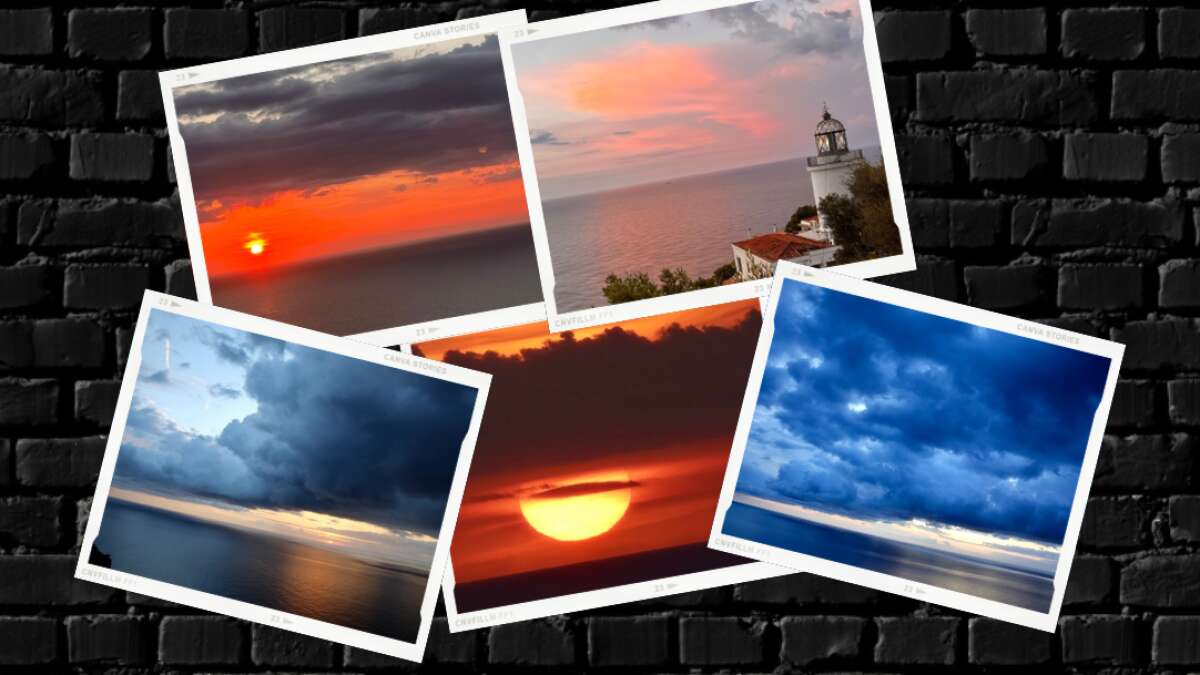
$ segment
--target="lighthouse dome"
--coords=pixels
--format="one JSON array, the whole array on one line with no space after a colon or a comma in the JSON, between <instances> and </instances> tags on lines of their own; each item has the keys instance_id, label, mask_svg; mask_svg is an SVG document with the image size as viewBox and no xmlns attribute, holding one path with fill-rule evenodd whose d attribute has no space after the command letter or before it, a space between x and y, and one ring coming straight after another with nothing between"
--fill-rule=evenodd
<instances>
[{"instance_id":1,"label":"lighthouse dome","mask_svg":"<svg viewBox=\"0 0 1200 675\"><path fill-rule=\"evenodd\" d=\"M845 127L842 122L832 117L827 107L824 107L821 119L816 126L814 135L819 156L846 152L848 148Z\"/></svg>"}]
</instances>

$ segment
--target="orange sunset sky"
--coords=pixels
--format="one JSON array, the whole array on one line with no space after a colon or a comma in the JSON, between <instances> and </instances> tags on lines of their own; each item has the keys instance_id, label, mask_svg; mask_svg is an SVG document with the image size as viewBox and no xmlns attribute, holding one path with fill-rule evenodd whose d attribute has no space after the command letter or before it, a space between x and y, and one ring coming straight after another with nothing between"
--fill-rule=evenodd
<instances>
[{"instance_id":1,"label":"orange sunset sky","mask_svg":"<svg viewBox=\"0 0 1200 675\"><path fill-rule=\"evenodd\" d=\"M453 568L457 584L702 542L707 539L761 319L756 299L553 335L540 323L416 345L419 353L493 374L493 382L451 550ZM542 499L550 515L531 517L526 513ZM577 538L565 541L546 532L566 533ZM647 579L660 577L647 568Z\"/></svg>"},{"instance_id":2,"label":"orange sunset sky","mask_svg":"<svg viewBox=\"0 0 1200 675\"><path fill-rule=\"evenodd\" d=\"M280 266L522 223L528 219L497 42L494 35L458 39L175 89L175 104L195 195L208 274L215 277L265 271Z\"/></svg>"}]
</instances>

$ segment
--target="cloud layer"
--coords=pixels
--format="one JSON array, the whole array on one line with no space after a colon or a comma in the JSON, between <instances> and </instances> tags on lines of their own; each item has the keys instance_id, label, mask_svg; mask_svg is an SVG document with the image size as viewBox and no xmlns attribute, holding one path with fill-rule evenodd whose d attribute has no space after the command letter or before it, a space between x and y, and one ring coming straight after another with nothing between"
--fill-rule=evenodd
<instances>
[{"instance_id":1,"label":"cloud layer","mask_svg":"<svg viewBox=\"0 0 1200 675\"><path fill-rule=\"evenodd\" d=\"M868 518L905 520L918 519L1054 544L1061 543L1093 417L1104 388L1108 359L791 281L781 297L772 346L738 488L744 492Z\"/></svg>"}]
</instances>

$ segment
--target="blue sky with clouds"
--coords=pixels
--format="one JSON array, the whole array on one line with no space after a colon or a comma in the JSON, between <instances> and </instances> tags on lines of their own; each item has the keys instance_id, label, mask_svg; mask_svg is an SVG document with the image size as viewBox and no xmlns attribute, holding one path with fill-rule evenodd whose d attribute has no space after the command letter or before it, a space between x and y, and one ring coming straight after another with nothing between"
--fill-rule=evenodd
<instances>
[{"instance_id":1,"label":"blue sky with clouds","mask_svg":"<svg viewBox=\"0 0 1200 675\"><path fill-rule=\"evenodd\" d=\"M1061 545L1094 414L1104 391L1109 359L790 280L783 283L767 366L737 487L739 493L877 521L921 521L1054 545Z\"/></svg>"}]
</instances>

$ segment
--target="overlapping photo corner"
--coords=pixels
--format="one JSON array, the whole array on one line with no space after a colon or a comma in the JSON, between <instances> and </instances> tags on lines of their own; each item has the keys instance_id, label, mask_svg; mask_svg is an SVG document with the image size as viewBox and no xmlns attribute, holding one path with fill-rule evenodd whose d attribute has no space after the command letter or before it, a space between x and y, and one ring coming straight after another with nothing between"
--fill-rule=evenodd
<instances>
[{"instance_id":1,"label":"overlapping photo corner","mask_svg":"<svg viewBox=\"0 0 1200 675\"><path fill-rule=\"evenodd\" d=\"M140 312L76 571L77 578L411 660L422 660L490 379L488 375L148 291Z\"/></svg>"},{"instance_id":2,"label":"overlapping photo corner","mask_svg":"<svg viewBox=\"0 0 1200 675\"><path fill-rule=\"evenodd\" d=\"M785 262L777 271L709 544L721 550L1051 632L1056 625L1124 348L1115 343Z\"/></svg>"}]
</instances>

